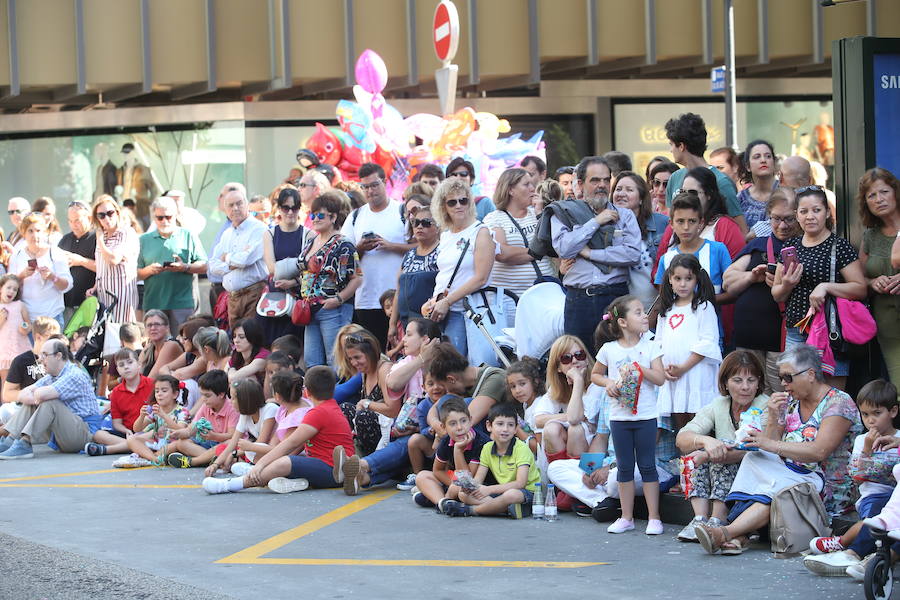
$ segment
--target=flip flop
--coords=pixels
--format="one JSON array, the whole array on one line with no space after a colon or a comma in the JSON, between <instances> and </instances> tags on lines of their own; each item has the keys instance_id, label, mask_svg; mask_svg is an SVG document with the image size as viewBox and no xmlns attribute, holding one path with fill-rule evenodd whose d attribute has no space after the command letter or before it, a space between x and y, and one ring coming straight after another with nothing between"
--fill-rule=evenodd
<instances>
[{"instance_id":1,"label":"flip flop","mask_svg":"<svg viewBox=\"0 0 900 600\"><path fill-rule=\"evenodd\" d=\"M724 532L721 527L712 528L705 524L700 524L694 527L699 542L703 548L708 554L713 555L719 553L722 549L723 545L729 541L726 537Z\"/></svg>"}]
</instances>

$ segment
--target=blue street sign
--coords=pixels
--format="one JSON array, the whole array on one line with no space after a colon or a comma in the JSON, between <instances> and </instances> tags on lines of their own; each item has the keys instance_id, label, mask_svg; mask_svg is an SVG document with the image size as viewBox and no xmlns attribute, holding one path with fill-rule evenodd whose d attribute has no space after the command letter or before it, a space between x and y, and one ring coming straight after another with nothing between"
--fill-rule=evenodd
<instances>
[{"instance_id":1,"label":"blue street sign","mask_svg":"<svg viewBox=\"0 0 900 600\"><path fill-rule=\"evenodd\" d=\"M725 67L722 66L711 68L710 81L711 79L711 89L712 93L723 93L725 90Z\"/></svg>"}]
</instances>

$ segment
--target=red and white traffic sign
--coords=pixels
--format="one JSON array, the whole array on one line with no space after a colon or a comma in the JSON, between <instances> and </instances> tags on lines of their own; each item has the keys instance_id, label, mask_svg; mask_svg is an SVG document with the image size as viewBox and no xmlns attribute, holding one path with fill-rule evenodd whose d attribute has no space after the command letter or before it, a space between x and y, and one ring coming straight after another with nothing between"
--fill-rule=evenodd
<instances>
[{"instance_id":1,"label":"red and white traffic sign","mask_svg":"<svg viewBox=\"0 0 900 600\"><path fill-rule=\"evenodd\" d=\"M433 21L433 41L436 54L439 60L446 64L452 61L457 51L459 39L459 19L457 10L452 1L442 0L436 8Z\"/></svg>"}]
</instances>

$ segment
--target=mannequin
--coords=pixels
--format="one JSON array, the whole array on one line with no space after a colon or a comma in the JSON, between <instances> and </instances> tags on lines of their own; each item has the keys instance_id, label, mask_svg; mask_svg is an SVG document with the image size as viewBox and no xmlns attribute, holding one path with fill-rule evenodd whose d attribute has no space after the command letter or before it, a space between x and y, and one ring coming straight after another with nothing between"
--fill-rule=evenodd
<instances>
[{"instance_id":1,"label":"mannequin","mask_svg":"<svg viewBox=\"0 0 900 600\"><path fill-rule=\"evenodd\" d=\"M94 199L104 194L113 195L114 193L118 178L118 170L109 157L108 147L106 143L98 143L94 149L94 156L97 167L95 178L95 189L93 195Z\"/></svg>"},{"instance_id":2,"label":"mannequin","mask_svg":"<svg viewBox=\"0 0 900 600\"><path fill-rule=\"evenodd\" d=\"M121 152L124 157L124 163L118 170L118 181L123 187L122 196L123 200L130 198L134 200L136 208L136 215L143 224L145 228L149 226L149 206L159 193L158 189L148 166L141 164L133 144L129 142L122 145Z\"/></svg>"}]
</instances>

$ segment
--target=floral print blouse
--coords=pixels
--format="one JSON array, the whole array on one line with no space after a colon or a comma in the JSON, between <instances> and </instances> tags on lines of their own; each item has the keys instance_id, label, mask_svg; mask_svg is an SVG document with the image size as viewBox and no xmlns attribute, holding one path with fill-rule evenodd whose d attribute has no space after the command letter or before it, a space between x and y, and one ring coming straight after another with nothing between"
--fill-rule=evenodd
<instances>
[{"instance_id":1,"label":"floral print blouse","mask_svg":"<svg viewBox=\"0 0 900 600\"><path fill-rule=\"evenodd\" d=\"M355 246L349 239L339 234L334 234L319 250L307 258L307 255L317 236L309 236L298 261L301 272L300 294L302 298L322 301L336 295L345 288L352 277L357 274L362 275Z\"/></svg>"},{"instance_id":2,"label":"floral print blouse","mask_svg":"<svg viewBox=\"0 0 900 600\"><path fill-rule=\"evenodd\" d=\"M822 494L826 510L832 515L841 514L851 509L854 501L854 492L853 481L849 472L849 462L855 437L863 431L863 427L857 406L850 396L835 388L831 388L807 420L803 422L799 413L799 401L792 398L789 405L783 441L792 442L811 442L815 440L822 422L828 417L837 416L847 419L851 424L850 429L829 457L819 463L803 463L789 459L784 459L787 464L821 473L825 481Z\"/></svg>"}]
</instances>

